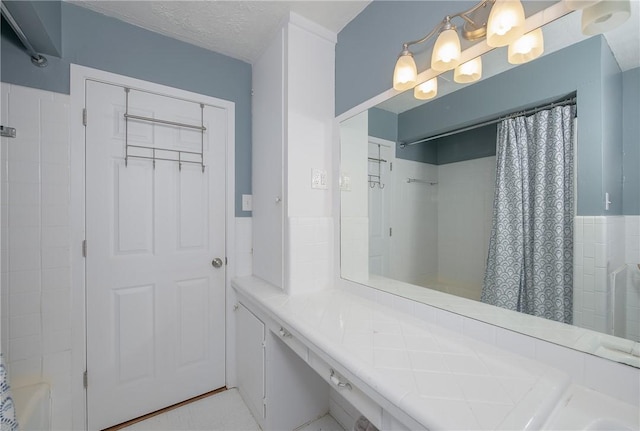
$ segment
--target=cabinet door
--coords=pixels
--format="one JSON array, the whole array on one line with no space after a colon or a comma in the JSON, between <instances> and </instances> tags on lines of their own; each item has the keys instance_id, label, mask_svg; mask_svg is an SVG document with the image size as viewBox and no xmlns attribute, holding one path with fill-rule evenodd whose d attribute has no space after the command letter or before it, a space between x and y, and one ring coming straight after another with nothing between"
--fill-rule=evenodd
<instances>
[{"instance_id":1,"label":"cabinet door","mask_svg":"<svg viewBox=\"0 0 640 431\"><path fill-rule=\"evenodd\" d=\"M261 426L263 426L265 415L264 399L265 395L265 355L264 351L265 331L265 324L243 305L239 304L236 314L236 348L238 383L238 388L244 400Z\"/></svg>"},{"instance_id":2,"label":"cabinet door","mask_svg":"<svg viewBox=\"0 0 640 431\"><path fill-rule=\"evenodd\" d=\"M284 104L283 69L284 55L283 50L284 36L282 28L262 55L253 65L252 129L253 139L252 155L253 163L252 169L253 211L252 217L253 229L253 274L278 287L283 287L283 228L284 224L283 195L283 173L284 117L283 108Z\"/></svg>"}]
</instances>

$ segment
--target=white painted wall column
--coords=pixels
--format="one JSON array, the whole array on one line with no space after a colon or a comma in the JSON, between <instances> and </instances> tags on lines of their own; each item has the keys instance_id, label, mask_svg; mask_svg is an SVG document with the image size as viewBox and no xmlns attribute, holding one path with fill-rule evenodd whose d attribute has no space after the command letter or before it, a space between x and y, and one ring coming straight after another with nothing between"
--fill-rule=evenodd
<instances>
[{"instance_id":1,"label":"white painted wall column","mask_svg":"<svg viewBox=\"0 0 640 431\"><path fill-rule=\"evenodd\" d=\"M331 182L334 105L334 51L337 38L335 34L291 12L288 20L256 63L253 70L253 161L253 274L293 294L314 291L327 287L333 279L333 231ZM318 188L312 188L312 172L315 168L323 179Z\"/></svg>"}]
</instances>

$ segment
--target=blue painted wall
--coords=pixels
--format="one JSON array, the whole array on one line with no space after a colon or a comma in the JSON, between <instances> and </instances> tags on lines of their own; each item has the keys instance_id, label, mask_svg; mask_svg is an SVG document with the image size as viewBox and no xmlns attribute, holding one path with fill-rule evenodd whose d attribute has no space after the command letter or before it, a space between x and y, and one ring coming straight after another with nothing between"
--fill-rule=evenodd
<instances>
[{"instance_id":1,"label":"blue painted wall","mask_svg":"<svg viewBox=\"0 0 640 431\"><path fill-rule=\"evenodd\" d=\"M31 43L39 53L57 56L61 55L61 1L10 1L4 0L3 2L13 17L19 24Z\"/></svg>"},{"instance_id":2,"label":"blue painted wall","mask_svg":"<svg viewBox=\"0 0 640 431\"><path fill-rule=\"evenodd\" d=\"M626 215L640 215L640 96L640 67L626 71L622 74L623 102L623 170L624 180L623 213Z\"/></svg>"},{"instance_id":3,"label":"blue painted wall","mask_svg":"<svg viewBox=\"0 0 640 431\"><path fill-rule=\"evenodd\" d=\"M401 114L398 121L398 140L402 141L439 133L482 121L527 106L533 106L575 92L578 96L578 166L577 203L579 215L614 215L622 213L621 139L615 142L617 132L604 134L616 122L604 109L621 113L614 106L622 103L615 82L615 61L602 37L594 37L571 47L567 54L551 54L523 67L514 69L423 105L422 112L417 109ZM339 33L336 51L336 114L342 113L390 88L393 66L402 43L425 33L451 8L451 2L398 2L374 1ZM610 211L604 209L604 192L610 192L612 204ZM456 9L463 9L466 2L456 2ZM544 82L543 88L532 84L536 82ZM406 158L422 157L412 154Z\"/></svg>"},{"instance_id":4,"label":"blue painted wall","mask_svg":"<svg viewBox=\"0 0 640 431\"><path fill-rule=\"evenodd\" d=\"M66 2L61 3L61 24L62 58L48 56L49 66L43 69L35 68L21 47L17 45L14 38L7 35L7 29L3 25L1 45L1 81L9 83L69 94L69 64L72 63L120 74L235 102L236 112L236 158L235 165L236 185L235 216L250 216L251 212L242 212L241 207L241 194L251 194L251 65L242 61L160 35Z\"/></svg>"},{"instance_id":5,"label":"blue painted wall","mask_svg":"<svg viewBox=\"0 0 640 431\"><path fill-rule=\"evenodd\" d=\"M397 141L398 127L398 115L394 113L378 108L371 108L368 112L368 126L369 136L372 136L395 142Z\"/></svg>"},{"instance_id":6,"label":"blue painted wall","mask_svg":"<svg viewBox=\"0 0 640 431\"><path fill-rule=\"evenodd\" d=\"M336 116L392 87L393 67L404 42L421 38L448 14L470 7L477 3L473 1L373 1L339 33L336 49ZM413 49L418 67L422 70L426 67L428 44L423 44Z\"/></svg>"}]
</instances>

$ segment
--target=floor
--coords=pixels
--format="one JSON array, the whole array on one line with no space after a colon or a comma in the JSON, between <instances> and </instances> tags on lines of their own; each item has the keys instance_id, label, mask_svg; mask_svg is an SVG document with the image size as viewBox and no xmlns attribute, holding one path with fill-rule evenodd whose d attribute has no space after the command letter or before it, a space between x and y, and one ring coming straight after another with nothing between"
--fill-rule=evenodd
<instances>
[{"instance_id":1,"label":"floor","mask_svg":"<svg viewBox=\"0 0 640 431\"><path fill-rule=\"evenodd\" d=\"M236 389L231 389L166 412L121 429L128 431L159 431L163 430L180 431L194 430L223 431L260 431L259 427Z\"/></svg>"},{"instance_id":2,"label":"floor","mask_svg":"<svg viewBox=\"0 0 640 431\"><path fill-rule=\"evenodd\" d=\"M255 420L236 389L230 389L205 398L201 399L142 421L121 429L125 431L194 431L198 430L217 431L260 431L260 427ZM298 429L297 431L344 431L344 429L328 414L317 420Z\"/></svg>"}]
</instances>

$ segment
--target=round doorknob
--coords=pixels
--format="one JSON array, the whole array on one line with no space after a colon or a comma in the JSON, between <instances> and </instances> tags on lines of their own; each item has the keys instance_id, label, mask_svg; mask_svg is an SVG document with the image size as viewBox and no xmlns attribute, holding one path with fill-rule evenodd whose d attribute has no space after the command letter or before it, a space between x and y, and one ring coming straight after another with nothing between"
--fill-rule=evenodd
<instances>
[{"instance_id":1,"label":"round doorknob","mask_svg":"<svg viewBox=\"0 0 640 431\"><path fill-rule=\"evenodd\" d=\"M212 262L212 266L216 268L220 268L223 264L223 263L222 259L218 258L214 258Z\"/></svg>"}]
</instances>

